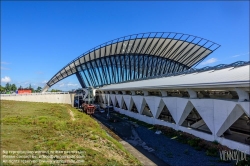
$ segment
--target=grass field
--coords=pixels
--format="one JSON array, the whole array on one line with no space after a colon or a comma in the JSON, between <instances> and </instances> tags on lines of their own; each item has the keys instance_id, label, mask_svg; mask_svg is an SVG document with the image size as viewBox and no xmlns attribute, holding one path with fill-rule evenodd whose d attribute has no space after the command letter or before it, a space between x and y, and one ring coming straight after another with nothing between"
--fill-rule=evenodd
<instances>
[{"instance_id":1,"label":"grass field","mask_svg":"<svg viewBox=\"0 0 250 166\"><path fill-rule=\"evenodd\" d=\"M126 151L121 144L106 133L97 122L87 115L78 111L69 105L28 102L8 101L1 101L1 151L58 151L84 151L84 162L79 165L140 165L139 161Z\"/></svg>"}]
</instances>

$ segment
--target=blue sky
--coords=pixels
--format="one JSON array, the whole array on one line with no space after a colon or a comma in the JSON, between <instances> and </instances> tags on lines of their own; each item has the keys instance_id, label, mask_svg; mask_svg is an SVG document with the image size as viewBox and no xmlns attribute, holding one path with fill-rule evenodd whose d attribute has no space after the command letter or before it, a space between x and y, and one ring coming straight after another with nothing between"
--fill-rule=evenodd
<instances>
[{"instance_id":1,"label":"blue sky","mask_svg":"<svg viewBox=\"0 0 250 166\"><path fill-rule=\"evenodd\" d=\"M29 83L35 88L42 86L57 72L70 61L90 49L98 45L110 40L127 35L145 32L176 32L189 34L201 37L217 43L222 46L214 52L197 67L212 66L223 63L228 64L240 60L249 61L249 2L245 1L236 2L200 2L196 1L192 2L167 2L140 1L136 2L117 2L113 1L109 2L59 1L50 2L46 1L24 2L13 2L1 1L1 85L5 85L9 81L19 86L28 87ZM75 75L67 78L58 83L51 88L66 90L74 89L80 87Z\"/></svg>"}]
</instances>

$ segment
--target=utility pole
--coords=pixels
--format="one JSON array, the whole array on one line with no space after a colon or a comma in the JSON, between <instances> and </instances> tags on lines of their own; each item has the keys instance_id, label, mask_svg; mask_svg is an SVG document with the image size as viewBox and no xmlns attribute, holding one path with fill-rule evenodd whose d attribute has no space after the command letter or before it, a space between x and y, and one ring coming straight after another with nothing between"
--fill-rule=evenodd
<instances>
[{"instance_id":1,"label":"utility pole","mask_svg":"<svg viewBox=\"0 0 250 166\"><path fill-rule=\"evenodd\" d=\"M88 104L90 104L90 89L88 87Z\"/></svg>"},{"instance_id":2,"label":"utility pole","mask_svg":"<svg viewBox=\"0 0 250 166\"><path fill-rule=\"evenodd\" d=\"M109 93L108 96L108 112L107 116L109 119Z\"/></svg>"},{"instance_id":3,"label":"utility pole","mask_svg":"<svg viewBox=\"0 0 250 166\"><path fill-rule=\"evenodd\" d=\"M78 95L78 110L79 108L79 93Z\"/></svg>"}]
</instances>

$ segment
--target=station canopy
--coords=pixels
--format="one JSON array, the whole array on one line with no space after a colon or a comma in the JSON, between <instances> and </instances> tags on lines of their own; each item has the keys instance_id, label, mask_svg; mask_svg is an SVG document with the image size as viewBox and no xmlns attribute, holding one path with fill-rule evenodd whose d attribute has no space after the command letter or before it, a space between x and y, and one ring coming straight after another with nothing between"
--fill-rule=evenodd
<instances>
[{"instance_id":1,"label":"station canopy","mask_svg":"<svg viewBox=\"0 0 250 166\"><path fill-rule=\"evenodd\" d=\"M101 87L107 85L131 81L138 79L146 79L153 76L158 76L171 73L182 72L196 66L210 54L221 46L206 39L191 35L179 33L167 32L156 32L154 33L144 33L131 35L112 40L89 50L73 60L64 67L58 72L47 82L46 89L67 77L75 74L83 88L90 87Z\"/></svg>"}]
</instances>

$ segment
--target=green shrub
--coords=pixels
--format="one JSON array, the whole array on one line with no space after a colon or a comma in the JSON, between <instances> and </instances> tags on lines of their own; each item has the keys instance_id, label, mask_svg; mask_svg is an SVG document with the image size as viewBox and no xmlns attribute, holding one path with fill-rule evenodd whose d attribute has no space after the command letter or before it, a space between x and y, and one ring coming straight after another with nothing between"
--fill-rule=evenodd
<instances>
[{"instance_id":1,"label":"green shrub","mask_svg":"<svg viewBox=\"0 0 250 166\"><path fill-rule=\"evenodd\" d=\"M191 139L187 141L188 144L193 147L198 147L198 145L200 141L200 139L198 138L194 138L196 139Z\"/></svg>"},{"instance_id":2,"label":"green shrub","mask_svg":"<svg viewBox=\"0 0 250 166\"><path fill-rule=\"evenodd\" d=\"M210 148L212 147L208 148L208 150L206 152L207 155L210 156L218 156L218 150L215 148Z\"/></svg>"}]
</instances>

